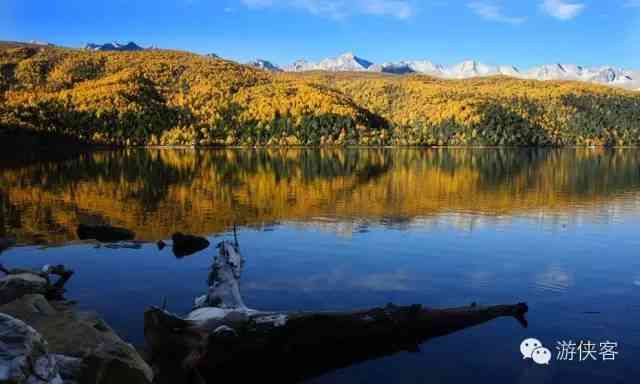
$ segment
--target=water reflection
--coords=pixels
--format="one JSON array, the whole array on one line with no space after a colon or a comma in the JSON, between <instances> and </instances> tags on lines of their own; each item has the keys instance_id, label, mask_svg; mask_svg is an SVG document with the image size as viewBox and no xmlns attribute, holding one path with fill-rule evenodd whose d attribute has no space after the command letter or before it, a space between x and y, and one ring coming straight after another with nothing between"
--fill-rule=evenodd
<instances>
[{"instance_id":1,"label":"water reflection","mask_svg":"<svg viewBox=\"0 0 640 384\"><path fill-rule=\"evenodd\" d=\"M509 223L514 216L525 216L555 229L584 221L614 222L623 214L639 211L640 152L633 150L579 149L553 149L318 150L139 150L87 152L69 160L5 166L0 177L0 238L15 232L20 243L60 243L75 239L75 229L79 223L108 223L132 229L142 241L165 239L177 231L206 235L221 232L236 224L267 228L274 223L291 222L339 232L347 236L368 231L371 224L401 229L417 224L424 227L446 224L471 231L488 223Z\"/></svg>"}]
</instances>

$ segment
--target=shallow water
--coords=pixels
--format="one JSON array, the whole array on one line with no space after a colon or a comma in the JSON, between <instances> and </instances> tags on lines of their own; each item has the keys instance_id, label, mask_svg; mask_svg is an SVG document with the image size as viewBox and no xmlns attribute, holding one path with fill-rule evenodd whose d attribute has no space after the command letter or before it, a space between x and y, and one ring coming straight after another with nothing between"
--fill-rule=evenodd
<instances>
[{"instance_id":1,"label":"shallow water","mask_svg":"<svg viewBox=\"0 0 640 384\"><path fill-rule=\"evenodd\" d=\"M2 166L0 181L0 236L16 235L20 245L1 254L0 261L8 267L64 263L77 271L68 285L68 298L79 300L81 307L98 311L124 337L136 343L142 342L142 312L148 304L159 305L166 296L170 311L187 312L194 296L205 292L207 273L215 248L178 260L168 247L161 251L153 244L177 231L206 235L212 243L231 238L230 228L237 223L241 249L246 259L241 285L245 302L252 308L275 310L312 310L365 308L390 303L446 307L470 304L509 304L524 301L530 305L528 330L509 317L426 342L419 353L403 353L349 367L320 377L312 382L412 383L433 382L601 383L631 383L640 379L640 368L635 363L640 353L640 214L640 151L591 149L488 149L382 150L209 150L139 150L95 152L72 158ZM133 249L78 242L74 231L78 223L104 223L131 228L144 243ZM556 361L556 341L619 342L615 361ZM537 337L554 355L548 368L523 359L518 346L526 337Z\"/></svg>"}]
</instances>

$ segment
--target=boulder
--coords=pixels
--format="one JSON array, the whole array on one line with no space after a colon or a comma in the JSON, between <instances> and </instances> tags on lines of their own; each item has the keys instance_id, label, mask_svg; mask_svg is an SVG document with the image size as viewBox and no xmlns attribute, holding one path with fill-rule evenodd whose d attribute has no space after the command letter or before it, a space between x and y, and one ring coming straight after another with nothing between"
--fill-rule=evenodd
<instances>
[{"instance_id":1,"label":"boulder","mask_svg":"<svg viewBox=\"0 0 640 384\"><path fill-rule=\"evenodd\" d=\"M62 379L59 374L55 357L49 353L48 345L44 338L34 329L22 321L5 314L0 313L0 383L52 384L63 384Z\"/></svg>"},{"instance_id":2,"label":"boulder","mask_svg":"<svg viewBox=\"0 0 640 384\"><path fill-rule=\"evenodd\" d=\"M116 343L106 343L101 345L95 350L85 357L83 361L86 366L83 372L82 382L86 383L105 384L116 384L120 383L135 384L150 384L153 380L153 373L151 369L132 346L123 342Z\"/></svg>"},{"instance_id":3,"label":"boulder","mask_svg":"<svg viewBox=\"0 0 640 384\"><path fill-rule=\"evenodd\" d=\"M76 311L73 303L65 301L51 302L46 300L45 296L38 294L26 295L10 303L0 306L0 312L20 319L26 322L40 333L48 342L52 353L81 358L104 343L118 342L122 341L118 336L97 314L90 312Z\"/></svg>"},{"instance_id":4,"label":"boulder","mask_svg":"<svg viewBox=\"0 0 640 384\"><path fill-rule=\"evenodd\" d=\"M176 257L180 258L191 255L195 253L203 250L210 246L210 242L206 238L192 235L186 235L179 232L172 235L173 244L173 252Z\"/></svg>"},{"instance_id":5,"label":"boulder","mask_svg":"<svg viewBox=\"0 0 640 384\"><path fill-rule=\"evenodd\" d=\"M92 225L80 224L77 229L77 235L81 240L94 239L101 242L114 242L132 240L135 238L135 233L125 228L114 227L107 225Z\"/></svg>"},{"instance_id":6,"label":"boulder","mask_svg":"<svg viewBox=\"0 0 640 384\"><path fill-rule=\"evenodd\" d=\"M54 354L54 358L55 358L59 373L65 384L69 384L76 383L82 378L83 371L87 368L82 359L63 355L59 354Z\"/></svg>"},{"instance_id":7,"label":"boulder","mask_svg":"<svg viewBox=\"0 0 640 384\"><path fill-rule=\"evenodd\" d=\"M49 286L48 280L40 274L29 272L12 273L9 270L10 274L2 277L0 277L0 305L6 304L25 295L32 294L45 294Z\"/></svg>"},{"instance_id":8,"label":"boulder","mask_svg":"<svg viewBox=\"0 0 640 384\"><path fill-rule=\"evenodd\" d=\"M64 286L68 280L72 277L73 271L67 269L62 265L51 266L47 265L40 271L35 271L24 269L14 269L8 270L2 267L2 272L7 275L0 275L0 305L9 303L25 295L34 294L43 294L49 299L61 300L64 292ZM58 276L56 281L55 277L51 280L52 275Z\"/></svg>"},{"instance_id":9,"label":"boulder","mask_svg":"<svg viewBox=\"0 0 640 384\"><path fill-rule=\"evenodd\" d=\"M58 370L64 379L81 383L117 384L122 383L151 383L153 375L151 369L144 361L133 347L126 343L95 313L76 311L73 303L66 301L47 301L43 295L26 295L10 303L0 306L0 313L5 313L28 323L48 341L49 351L55 355L58 362Z\"/></svg>"}]
</instances>

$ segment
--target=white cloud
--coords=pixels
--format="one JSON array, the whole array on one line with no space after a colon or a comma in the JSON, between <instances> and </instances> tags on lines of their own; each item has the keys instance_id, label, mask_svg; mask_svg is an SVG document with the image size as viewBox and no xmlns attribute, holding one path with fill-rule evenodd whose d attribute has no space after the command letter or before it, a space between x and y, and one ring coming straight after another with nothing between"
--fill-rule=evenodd
<instances>
[{"instance_id":1,"label":"white cloud","mask_svg":"<svg viewBox=\"0 0 640 384\"><path fill-rule=\"evenodd\" d=\"M341 19L355 13L394 17L398 19L405 19L409 18L414 14L414 10L410 2L406 0L241 0L242 3L251 8L263 8L275 6L292 7L304 10L313 14L326 16L337 19Z\"/></svg>"},{"instance_id":2,"label":"white cloud","mask_svg":"<svg viewBox=\"0 0 640 384\"><path fill-rule=\"evenodd\" d=\"M475 1L467 4L468 7L481 17L487 20L492 21L504 23L514 24L520 24L526 21L526 18L522 17L514 17L505 15L502 10L500 6L496 5L496 4L483 1Z\"/></svg>"},{"instance_id":3,"label":"white cloud","mask_svg":"<svg viewBox=\"0 0 640 384\"><path fill-rule=\"evenodd\" d=\"M541 6L542 10L551 16L557 19L562 20L570 20L574 18L584 10L585 6L583 3L569 3L562 0L544 0Z\"/></svg>"},{"instance_id":4,"label":"white cloud","mask_svg":"<svg viewBox=\"0 0 640 384\"><path fill-rule=\"evenodd\" d=\"M389 15L401 19L405 19L411 17L413 14L413 10L408 2L404 1L374 0L368 0L366 1L361 1L361 5L366 14L367 13L378 15Z\"/></svg>"}]
</instances>

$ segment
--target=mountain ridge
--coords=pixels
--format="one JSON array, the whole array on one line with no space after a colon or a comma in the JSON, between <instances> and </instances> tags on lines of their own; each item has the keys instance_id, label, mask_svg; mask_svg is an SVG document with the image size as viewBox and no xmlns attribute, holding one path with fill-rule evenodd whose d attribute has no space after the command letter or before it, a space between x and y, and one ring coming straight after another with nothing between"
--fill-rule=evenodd
<instances>
[{"instance_id":1,"label":"mountain ridge","mask_svg":"<svg viewBox=\"0 0 640 384\"><path fill-rule=\"evenodd\" d=\"M449 66L435 63L430 60L404 60L376 63L358 56L352 52L348 52L335 57L323 59L317 62L300 59L289 65L279 66L268 60L258 58L244 64L255 68L272 72L301 72L316 71L339 72L368 72L385 73L398 75L413 74L423 74L445 79L467 79L471 78L501 75L526 80L538 80L542 81L553 80L579 81L624 88L629 90L640 91L640 70L625 69L609 65L587 67L582 65L557 63L539 65L523 70L514 65L489 65L477 60L469 59ZM91 51L140 51L158 49L155 47L144 48L133 42L124 44L116 42L102 44L88 43L82 48ZM42 46L53 46L51 43L32 41L31 44Z\"/></svg>"},{"instance_id":2,"label":"mountain ridge","mask_svg":"<svg viewBox=\"0 0 640 384\"><path fill-rule=\"evenodd\" d=\"M640 89L640 71L629 70L607 65L603 66L589 67L573 64L545 64L522 70L513 65L489 65L476 60L468 60L449 66L435 63L429 60L403 60L376 64L349 52L333 58L327 58L315 63L302 59L281 68L272 64L275 69L290 72L322 71L337 72L374 72L396 74L424 74L446 79L466 79L470 78L500 75L531 80L573 80L622 87L635 90Z\"/></svg>"},{"instance_id":3,"label":"mountain ridge","mask_svg":"<svg viewBox=\"0 0 640 384\"><path fill-rule=\"evenodd\" d=\"M141 51L146 49L142 47L133 42L129 42L125 44L123 44L114 41L114 42L102 44L89 43L85 44L84 49L94 51Z\"/></svg>"}]
</instances>

